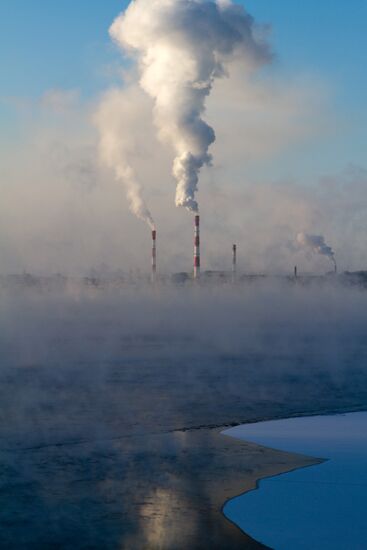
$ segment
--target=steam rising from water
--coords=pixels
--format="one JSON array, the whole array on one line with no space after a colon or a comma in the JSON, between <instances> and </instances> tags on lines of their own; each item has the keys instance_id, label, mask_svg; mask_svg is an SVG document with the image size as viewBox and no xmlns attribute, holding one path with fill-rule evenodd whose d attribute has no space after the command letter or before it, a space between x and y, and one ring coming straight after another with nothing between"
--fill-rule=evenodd
<instances>
[{"instance_id":1,"label":"steam rising from water","mask_svg":"<svg viewBox=\"0 0 367 550\"><path fill-rule=\"evenodd\" d=\"M256 451L244 463L242 449L232 447L211 428L264 417L285 416L308 411L366 407L367 399L366 291L338 286L335 278L326 278L325 285L305 286L283 281L260 281L236 288L232 285L208 286L145 286L135 284L101 288L74 280L66 280L64 289L53 291L45 285L15 285L1 286L0 335L0 430L2 469L1 484L8 503L1 511L3 547L10 547L25 532L21 547L40 548L60 542L60 547L96 547L124 548L172 547L184 528L186 548L199 546L192 543L201 524L205 534L220 528L212 511L220 508L222 493L216 480L208 485L208 479L225 477L226 492L238 483L237 470L254 473L259 463L269 465L269 458Z\"/></svg>"},{"instance_id":2,"label":"steam rising from water","mask_svg":"<svg viewBox=\"0 0 367 550\"><path fill-rule=\"evenodd\" d=\"M320 235L311 235L303 233L299 233L297 236L297 243L302 247L307 247L311 248L314 252L327 257L331 260L336 268L335 254L333 250L330 246L326 244L324 237Z\"/></svg>"},{"instance_id":3,"label":"steam rising from water","mask_svg":"<svg viewBox=\"0 0 367 550\"><path fill-rule=\"evenodd\" d=\"M367 293L365 289L344 287L333 279L321 286L302 287L291 285L286 281L257 281L237 289L231 285L203 285L200 289L167 284L153 289L144 283L124 284L120 287L107 284L99 288L70 278L59 291L46 287L20 286L1 288L2 313L0 317L0 351L4 366L53 365L61 366L81 362L85 364L146 359L149 363L156 358L169 357L175 364L190 356L197 359L209 356L213 369L227 353L232 357L249 357L255 361L257 355L267 356L270 368L274 367L275 357L290 356L286 368L293 371L295 354L322 356L332 370L342 363L344 355L339 348L356 346L360 335L363 346L365 341L363 332L367 315Z\"/></svg>"},{"instance_id":4,"label":"steam rising from water","mask_svg":"<svg viewBox=\"0 0 367 550\"><path fill-rule=\"evenodd\" d=\"M247 71L268 61L270 57L267 44L258 37L252 17L247 14L242 6L234 5L231 1L175 0L135 0L114 22L110 30L111 37L125 50L132 50L138 56L142 87L154 100L154 115L160 138L173 146L176 154L173 165L173 174L177 181L176 205L185 207L192 211L198 211L198 204L195 197L200 169L211 162L209 147L215 140L215 132L202 118L205 108L205 102L216 79L225 75L228 63L236 57L242 61Z\"/></svg>"}]
</instances>

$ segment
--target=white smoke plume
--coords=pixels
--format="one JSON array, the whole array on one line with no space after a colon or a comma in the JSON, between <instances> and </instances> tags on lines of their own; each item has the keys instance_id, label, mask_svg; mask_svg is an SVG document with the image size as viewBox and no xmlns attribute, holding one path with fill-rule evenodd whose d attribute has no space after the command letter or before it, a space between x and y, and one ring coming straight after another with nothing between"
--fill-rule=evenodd
<instances>
[{"instance_id":1,"label":"white smoke plume","mask_svg":"<svg viewBox=\"0 0 367 550\"><path fill-rule=\"evenodd\" d=\"M137 54L141 76L140 85L154 100L154 116L160 139L171 144L176 152L172 172L177 182L176 205L185 207L192 211L198 211L198 204L195 197L200 169L211 162L209 147L215 140L215 132L202 118L205 108L205 102L216 79L225 75L229 64L234 59L240 59L247 71L269 61L271 57L267 43L260 35L252 17L241 7L228 0L133 0L124 13L117 17L110 29L111 36L123 49Z\"/></svg>"},{"instance_id":2,"label":"white smoke plume","mask_svg":"<svg viewBox=\"0 0 367 550\"><path fill-rule=\"evenodd\" d=\"M326 244L324 237L320 235L311 235L303 233L299 233L296 240L299 246L303 247L307 247L311 248L314 252L327 257L332 261L336 271L336 265L335 254L332 248Z\"/></svg>"},{"instance_id":3,"label":"white smoke plume","mask_svg":"<svg viewBox=\"0 0 367 550\"><path fill-rule=\"evenodd\" d=\"M134 116L132 112L133 105L129 99L129 93L122 93L119 89L114 89L105 94L94 117L94 121L100 133L100 141L99 146L101 159L104 164L114 171L115 177L125 185L129 205L131 212L144 221L154 230L154 222L151 214L142 196L142 188L131 164L131 160L136 146L133 138L124 125L127 124L128 117Z\"/></svg>"}]
</instances>

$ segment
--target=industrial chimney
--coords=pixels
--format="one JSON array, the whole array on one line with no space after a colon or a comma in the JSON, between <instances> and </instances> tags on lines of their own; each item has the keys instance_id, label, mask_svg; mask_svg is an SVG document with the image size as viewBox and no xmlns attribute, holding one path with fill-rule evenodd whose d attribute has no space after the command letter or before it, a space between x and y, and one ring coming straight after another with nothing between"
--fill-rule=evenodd
<instances>
[{"instance_id":1,"label":"industrial chimney","mask_svg":"<svg viewBox=\"0 0 367 550\"><path fill-rule=\"evenodd\" d=\"M156 230L152 230L152 264L151 279L153 283L155 282L156 278L156 273L157 269L156 262L156 238L157 234Z\"/></svg>"},{"instance_id":2,"label":"industrial chimney","mask_svg":"<svg viewBox=\"0 0 367 550\"><path fill-rule=\"evenodd\" d=\"M234 283L236 279L237 269L237 245L235 244L233 244L232 253L233 251L232 260L232 280Z\"/></svg>"},{"instance_id":3,"label":"industrial chimney","mask_svg":"<svg viewBox=\"0 0 367 550\"><path fill-rule=\"evenodd\" d=\"M195 221L194 244L194 279L198 279L200 275L200 217L199 215L195 215Z\"/></svg>"}]
</instances>

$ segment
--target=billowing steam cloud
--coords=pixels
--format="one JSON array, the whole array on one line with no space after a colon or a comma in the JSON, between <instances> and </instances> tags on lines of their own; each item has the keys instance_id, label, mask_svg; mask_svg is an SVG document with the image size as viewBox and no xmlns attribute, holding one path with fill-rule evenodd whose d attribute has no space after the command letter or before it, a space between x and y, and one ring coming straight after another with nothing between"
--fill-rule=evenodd
<instances>
[{"instance_id":1,"label":"billowing steam cloud","mask_svg":"<svg viewBox=\"0 0 367 550\"><path fill-rule=\"evenodd\" d=\"M173 146L176 153L173 168L173 174L177 181L176 205L185 207L192 211L199 210L195 197L200 169L211 162L209 147L215 140L214 130L202 119L206 98L210 93L215 79L224 75L229 62L235 58L241 59L249 70L270 60L268 45L260 37L253 20L240 5L235 5L229 0L133 0L126 11L117 18L110 29L111 36L123 48L137 53L141 75L140 86L155 100L154 115L160 138Z\"/></svg>"},{"instance_id":2,"label":"billowing steam cloud","mask_svg":"<svg viewBox=\"0 0 367 550\"><path fill-rule=\"evenodd\" d=\"M94 121L100 132L100 153L102 161L110 168L114 171L116 178L125 185L130 209L136 216L146 222L154 230L154 222L151 214L142 197L142 191L141 186L130 163L135 147L134 141L131 135L126 129L123 124L131 114L131 103L129 100L129 94L124 94L119 90L115 89L105 94L94 117Z\"/></svg>"},{"instance_id":3,"label":"billowing steam cloud","mask_svg":"<svg viewBox=\"0 0 367 550\"><path fill-rule=\"evenodd\" d=\"M297 236L297 243L302 247L307 247L311 248L314 252L325 256L329 258L333 263L336 271L337 266L336 265L335 254L332 248L326 244L324 237L320 235L311 235L303 233L299 233Z\"/></svg>"}]
</instances>

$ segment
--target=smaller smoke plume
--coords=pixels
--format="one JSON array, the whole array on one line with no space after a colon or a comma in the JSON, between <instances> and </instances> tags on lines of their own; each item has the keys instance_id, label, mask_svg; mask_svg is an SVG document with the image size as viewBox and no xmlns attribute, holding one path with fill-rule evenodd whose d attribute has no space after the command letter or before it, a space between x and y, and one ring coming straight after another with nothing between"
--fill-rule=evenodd
<instances>
[{"instance_id":1,"label":"smaller smoke plume","mask_svg":"<svg viewBox=\"0 0 367 550\"><path fill-rule=\"evenodd\" d=\"M303 233L299 233L296 239L299 246L311 248L315 253L328 257L333 263L336 271L336 265L335 254L332 248L326 244L324 237L321 235L311 235Z\"/></svg>"},{"instance_id":2,"label":"smaller smoke plume","mask_svg":"<svg viewBox=\"0 0 367 550\"><path fill-rule=\"evenodd\" d=\"M142 188L131 164L130 160L133 156L136 147L133 139L129 132L126 130L128 117L134 116L131 112L133 106L129 98L129 94L116 89L105 94L94 117L94 121L100 133L99 149L102 162L109 168L113 170L117 180L122 182L125 186L130 209L132 213L149 225L151 229L154 229L154 222L151 214L142 196Z\"/></svg>"}]
</instances>

